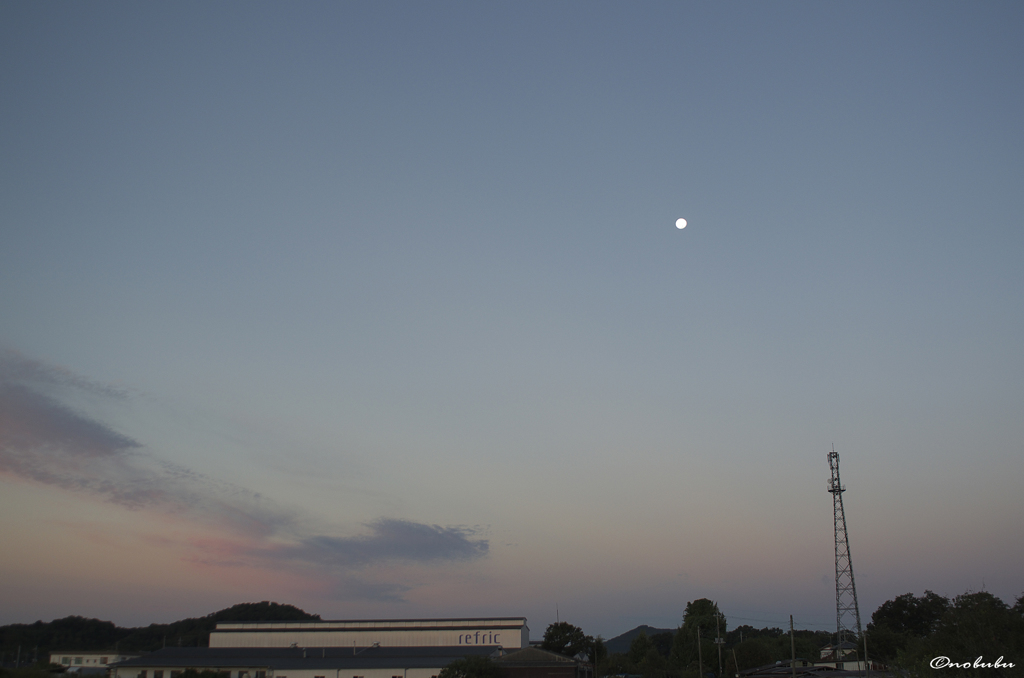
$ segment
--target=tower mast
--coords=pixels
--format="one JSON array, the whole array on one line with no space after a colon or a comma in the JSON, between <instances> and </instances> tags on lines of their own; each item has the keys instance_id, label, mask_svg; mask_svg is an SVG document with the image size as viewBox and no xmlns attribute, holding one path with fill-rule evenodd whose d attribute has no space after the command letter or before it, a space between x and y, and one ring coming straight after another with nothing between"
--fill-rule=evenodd
<instances>
[{"instance_id":1,"label":"tower mast","mask_svg":"<svg viewBox=\"0 0 1024 678\"><path fill-rule=\"evenodd\" d=\"M828 483L828 491L833 495L834 511L836 591L837 626L837 644L834 654L836 661L841 661L844 643L851 642L856 647L861 636L861 624L848 538L842 495L846 488L841 485L839 467L839 455L835 452L834 447L827 457L831 472L831 477Z\"/></svg>"}]
</instances>

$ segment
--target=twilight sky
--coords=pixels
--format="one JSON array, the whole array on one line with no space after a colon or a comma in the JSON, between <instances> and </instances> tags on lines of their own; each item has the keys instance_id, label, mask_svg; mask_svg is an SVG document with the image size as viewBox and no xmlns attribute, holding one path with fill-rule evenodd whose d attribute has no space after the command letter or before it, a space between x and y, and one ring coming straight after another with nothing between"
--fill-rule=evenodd
<instances>
[{"instance_id":1,"label":"twilight sky","mask_svg":"<svg viewBox=\"0 0 1024 678\"><path fill-rule=\"evenodd\" d=\"M835 628L833 532L826 452L839 451L861 616L902 592L988 590L1011 603L1024 589L1024 7L1019 2L705 3L618 2L74 3L5 1L0 6L0 594L0 624L83 614L131 626L203 615L241 601L278 600L330 618L525 615L536 639L556 616L609 638L639 624L676 627L687 601L708 596L737 624Z\"/></svg>"}]
</instances>

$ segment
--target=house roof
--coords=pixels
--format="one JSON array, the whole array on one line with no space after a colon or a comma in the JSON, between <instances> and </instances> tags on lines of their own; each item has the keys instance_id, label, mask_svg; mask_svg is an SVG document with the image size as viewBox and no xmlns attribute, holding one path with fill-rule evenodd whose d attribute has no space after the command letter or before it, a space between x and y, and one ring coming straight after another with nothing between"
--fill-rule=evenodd
<instances>
[{"instance_id":1,"label":"house roof","mask_svg":"<svg viewBox=\"0 0 1024 678\"><path fill-rule=\"evenodd\" d=\"M789 661L776 663L742 671L738 674L744 678L782 678L793 675L794 671L800 678L843 678L862 677L864 672L838 669L827 665L816 665L791 667Z\"/></svg>"},{"instance_id":2,"label":"house roof","mask_svg":"<svg viewBox=\"0 0 1024 678\"><path fill-rule=\"evenodd\" d=\"M509 651L500 656L494 658L495 662L505 667L518 666L530 666L534 667L551 666L575 666L580 663L576 659L536 647L528 647Z\"/></svg>"}]
</instances>

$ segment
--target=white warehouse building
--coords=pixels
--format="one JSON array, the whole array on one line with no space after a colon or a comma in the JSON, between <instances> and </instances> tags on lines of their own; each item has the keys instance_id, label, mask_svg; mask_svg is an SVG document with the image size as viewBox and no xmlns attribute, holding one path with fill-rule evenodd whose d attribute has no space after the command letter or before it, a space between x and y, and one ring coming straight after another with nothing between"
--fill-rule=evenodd
<instances>
[{"instance_id":1,"label":"white warehouse building","mask_svg":"<svg viewBox=\"0 0 1024 678\"><path fill-rule=\"evenodd\" d=\"M265 648L400 647L455 647L496 646L509 650L529 647L529 631L525 617L492 618L317 621L261 622L241 622L219 623L209 637L209 648Z\"/></svg>"},{"instance_id":2,"label":"white warehouse building","mask_svg":"<svg viewBox=\"0 0 1024 678\"><path fill-rule=\"evenodd\" d=\"M524 617L489 618L320 621L220 622L210 634L208 647L166 648L115 664L110 678L183 678L186 670L211 671L221 678L437 678L441 670L453 661L468 656L499 658L515 652L529 651L529 631Z\"/></svg>"}]
</instances>

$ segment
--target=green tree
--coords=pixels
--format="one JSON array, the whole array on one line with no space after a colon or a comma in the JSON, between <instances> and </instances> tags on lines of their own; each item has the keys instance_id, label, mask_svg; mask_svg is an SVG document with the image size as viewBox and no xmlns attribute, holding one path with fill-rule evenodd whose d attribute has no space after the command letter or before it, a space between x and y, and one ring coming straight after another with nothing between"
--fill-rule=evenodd
<instances>
[{"instance_id":1,"label":"green tree","mask_svg":"<svg viewBox=\"0 0 1024 678\"><path fill-rule=\"evenodd\" d=\"M187 619L168 624L155 624L142 628L120 628L110 622L73 616L46 622L38 621L32 624L14 624L0 627L0 653L14 654L18 647L31 648L36 656L22 661L33 661L47 656L50 650L74 649L84 651L117 649L121 651L153 651L165 645L179 645L187 647L207 646L210 631L214 629L217 622L234 621L320 620L318 615L311 615L293 606L264 601L259 603L243 603L197 619Z\"/></svg>"},{"instance_id":2,"label":"green tree","mask_svg":"<svg viewBox=\"0 0 1024 678\"><path fill-rule=\"evenodd\" d=\"M872 615L872 622L868 624L868 629L875 625L886 626L897 632L917 636L926 636L934 631L949 606L949 600L927 589L922 597L916 597L911 593L904 594L882 604Z\"/></svg>"},{"instance_id":3,"label":"green tree","mask_svg":"<svg viewBox=\"0 0 1024 678\"><path fill-rule=\"evenodd\" d=\"M580 653L589 654L593 651L594 639L585 635L582 629L566 622L557 622L549 625L544 634L541 647L546 650L572 657Z\"/></svg>"},{"instance_id":4,"label":"green tree","mask_svg":"<svg viewBox=\"0 0 1024 678\"><path fill-rule=\"evenodd\" d=\"M652 649L655 649L653 643L643 630L632 640L628 654L629 659L632 664L637 665L641 663Z\"/></svg>"},{"instance_id":5,"label":"green tree","mask_svg":"<svg viewBox=\"0 0 1024 678\"><path fill-rule=\"evenodd\" d=\"M951 601L928 591L921 597L905 594L881 605L872 616L868 646L873 656L887 661L899 672L912 677L934 676L938 672L930 666L931 659L942 656L956 663L972 662L980 656L984 662L993 662L1001 656L1018 666L1011 668L943 668L942 675L951 677L1023 676L1024 672L1021 662L1012 660L1024 653L1024 606L1019 599L1013 608L989 592L970 592L957 596Z\"/></svg>"},{"instance_id":6,"label":"green tree","mask_svg":"<svg viewBox=\"0 0 1024 678\"><path fill-rule=\"evenodd\" d=\"M664 678L668 664L666 658L661 655L653 645L648 650L646 654L636 666L637 672L646 678Z\"/></svg>"},{"instance_id":7,"label":"green tree","mask_svg":"<svg viewBox=\"0 0 1024 678\"><path fill-rule=\"evenodd\" d=\"M675 634L674 632L668 631L654 634L649 637L652 645L658 652L661 655L666 658L670 657Z\"/></svg>"},{"instance_id":8,"label":"green tree","mask_svg":"<svg viewBox=\"0 0 1024 678\"><path fill-rule=\"evenodd\" d=\"M597 664L606 660L608 652L604 642L600 635L595 638L588 636L587 637L590 643L588 650L588 654L593 662L595 663L595 669L596 671Z\"/></svg>"},{"instance_id":9,"label":"green tree","mask_svg":"<svg viewBox=\"0 0 1024 678\"><path fill-rule=\"evenodd\" d=\"M123 638L119 647L123 650L152 651L165 645L190 647L207 646L209 642L209 635L218 622L239 621L291 621L320 620L319 615L308 614L295 606L264 601L257 603L241 603L200 618L190 618L167 624L153 624L144 628L132 629L130 634Z\"/></svg>"},{"instance_id":10,"label":"green tree","mask_svg":"<svg viewBox=\"0 0 1024 678\"><path fill-rule=\"evenodd\" d=\"M698 633L701 639L699 649L703 653L705 669L712 665L710 660L715 651L714 639L717 626L724 637L726 630L726 618L721 613L716 603L705 598L687 602L682 624L676 632L672 647L671 658L674 665L681 669L697 668L700 655L698 649Z\"/></svg>"},{"instance_id":11,"label":"green tree","mask_svg":"<svg viewBox=\"0 0 1024 678\"><path fill-rule=\"evenodd\" d=\"M457 660L444 667L438 675L438 678L500 678L501 673L497 665L488 658L479 656L468 656L463 659Z\"/></svg>"},{"instance_id":12,"label":"green tree","mask_svg":"<svg viewBox=\"0 0 1024 678\"><path fill-rule=\"evenodd\" d=\"M6 668L0 667L0 678L53 678L46 668L36 665L27 667L21 668Z\"/></svg>"},{"instance_id":13,"label":"green tree","mask_svg":"<svg viewBox=\"0 0 1024 678\"><path fill-rule=\"evenodd\" d=\"M58 649L73 648L83 650L101 650L112 649L118 641L124 637L128 631L117 627L111 622L85 618L78 616L71 616L46 623L41 621L30 624L16 624L0 627L0 650L7 653L15 651L19 645L25 648L38 648L39 657L46 656L50 649Z\"/></svg>"},{"instance_id":14,"label":"green tree","mask_svg":"<svg viewBox=\"0 0 1024 678\"><path fill-rule=\"evenodd\" d=\"M599 676L615 676L634 672L634 668L629 661L627 653L613 653L601 662Z\"/></svg>"},{"instance_id":15,"label":"green tree","mask_svg":"<svg viewBox=\"0 0 1024 678\"><path fill-rule=\"evenodd\" d=\"M1011 608L1003 601L989 592L963 593L955 597L939 623L937 631L930 636L937 642L931 644L934 650L944 649L941 653L951 656L955 653L972 659L979 656L988 657L989 662L1000 656L1014 656L1024 649L1024 640L1019 633Z\"/></svg>"},{"instance_id":16,"label":"green tree","mask_svg":"<svg viewBox=\"0 0 1024 678\"><path fill-rule=\"evenodd\" d=\"M916 597L911 593L907 593L885 602L872 614L872 620L867 626L870 654L883 661L894 661L900 651L904 650L913 639L927 637L936 631L950 604L949 600L930 591L926 591L922 597Z\"/></svg>"}]
</instances>

